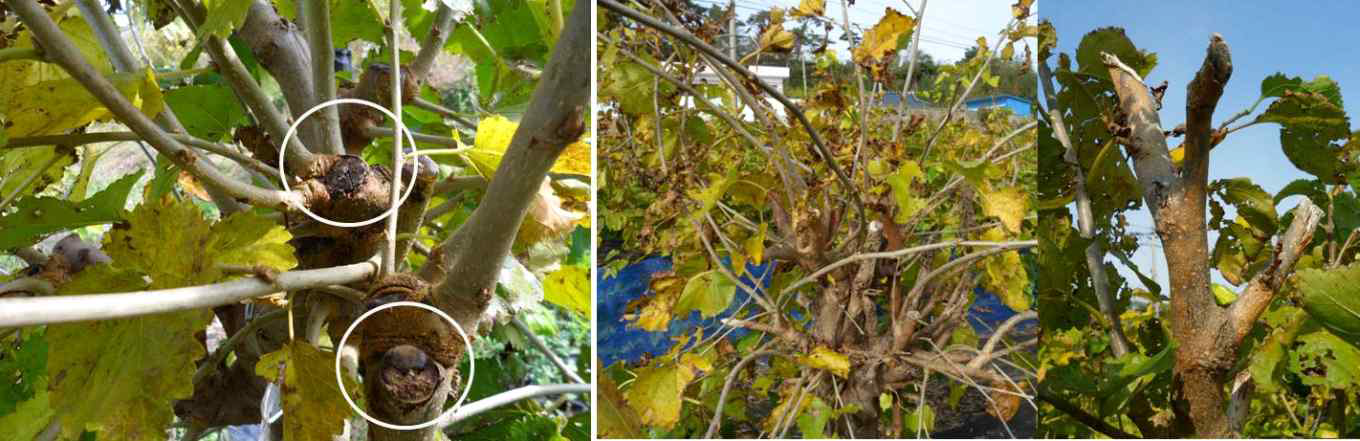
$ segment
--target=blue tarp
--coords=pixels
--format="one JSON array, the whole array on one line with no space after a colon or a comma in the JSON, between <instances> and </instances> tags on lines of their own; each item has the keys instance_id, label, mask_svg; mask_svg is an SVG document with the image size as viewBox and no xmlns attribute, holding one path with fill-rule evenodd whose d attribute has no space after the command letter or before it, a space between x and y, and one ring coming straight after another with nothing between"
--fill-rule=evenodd
<instances>
[{"instance_id":1,"label":"blue tarp","mask_svg":"<svg viewBox=\"0 0 1360 441\"><path fill-rule=\"evenodd\" d=\"M636 362L646 353L657 355L666 353L672 345L671 337L695 334L697 328L705 328L704 335L709 337L720 325L719 320L730 316L748 297L740 288L729 308L713 318L701 319L698 312L693 312L687 317L672 319L667 332L648 332L632 326L623 317L629 302L645 295L652 295L648 290L650 280L653 274L672 270L671 260L667 257L650 257L624 267L615 276L602 278L597 281L598 310L597 315L597 353L605 367L617 361ZM969 322L978 334L985 337L989 331L1016 313L1001 302L998 297L979 288L974 291L976 298L968 315ZM749 286L752 282L749 275L762 275L762 286L768 286L771 279L770 262L763 265L748 265L747 275L741 281ZM735 330L729 337L737 338L745 335L747 330ZM1037 325L1037 321L1029 321L1021 325L1021 330Z\"/></svg>"}]
</instances>

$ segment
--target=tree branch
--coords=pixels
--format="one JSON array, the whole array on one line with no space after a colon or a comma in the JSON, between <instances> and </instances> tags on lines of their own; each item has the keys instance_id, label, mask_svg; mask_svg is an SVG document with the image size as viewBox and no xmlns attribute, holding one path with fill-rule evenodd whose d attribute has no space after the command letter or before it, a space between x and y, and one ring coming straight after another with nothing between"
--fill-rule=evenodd
<instances>
[{"instance_id":1,"label":"tree branch","mask_svg":"<svg viewBox=\"0 0 1360 441\"><path fill-rule=\"evenodd\" d=\"M332 41L330 22L331 17L330 0L306 0L298 2L297 6L306 10L301 15L310 53L312 82L314 89L315 102L319 103L336 99L336 87L334 67L334 45ZM319 111L314 116L318 121L317 125L321 135L319 151L334 154L344 154L337 106L327 106Z\"/></svg>"},{"instance_id":2,"label":"tree branch","mask_svg":"<svg viewBox=\"0 0 1360 441\"><path fill-rule=\"evenodd\" d=\"M271 2L264 0L254 0L247 13L245 21L236 34L248 44L256 57L278 83L294 119L316 104L315 87L312 80L310 51L304 38L295 25L278 16ZM316 151L320 151L317 146L322 142L320 119L308 119L300 124L298 135L302 137L303 144L310 146Z\"/></svg>"},{"instance_id":3,"label":"tree branch","mask_svg":"<svg viewBox=\"0 0 1360 441\"><path fill-rule=\"evenodd\" d=\"M852 197L862 223L868 220L860 193L855 188L849 178L837 163L834 156L830 152L820 134L814 129L801 108L796 105L776 89L762 81L751 71L685 30L679 29L642 14L635 10L611 0L598 0L598 4L603 7L647 26L672 36L697 49L701 52L719 61L731 69L741 74L750 83L758 87L777 100L801 123L812 139L817 152L836 176L846 192ZM861 235L866 234L868 229L860 228Z\"/></svg>"},{"instance_id":4,"label":"tree branch","mask_svg":"<svg viewBox=\"0 0 1360 441\"><path fill-rule=\"evenodd\" d=\"M1130 133L1123 142L1129 155L1133 160L1134 170L1150 213L1156 218L1169 192L1180 185L1180 179L1176 174L1170 158L1165 135L1160 123L1160 118L1156 111L1157 105L1146 86L1136 74L1129 72L1117 56L1107 53L1102 53L1103 60L1108 68L1115 91L1119 99L1120 109L1127 117Z\"/></svg>"},{"instance_id":5,"label":"tree branch","mask_svg":"<svg viewBox=\"0 0 1360 441\"><path fill-rule=\"evenodd\" d=\"M291 271L278 274L272 284L254 277L208 285L156 290L106 294L9 299L0 299L0 327L9 327L96 320L103 320L174 311L219 306L270 293L312 288L328 285L349 283L364 280L376 272L376 266L369 262L319 269Z\"/></svg>"},{"instance_id":6,"label":"tree branch","mask_svg":"<svg viewBox=\"0 0 1360 441\"><path fill-rule=\"evenodd\" d=\"M1293 221L1278 244L1273 266L1253 278L1244 292L1228 310L1229 320L1226 324L1235 344L1240 344L1260 315L1270 303L1281 284L1289 278L1298 259L1311 241L1313 233L1322 219L1323 212L1307 198L1303 198L1294 211Z\"/></svg>"},{"instance_id":7,"label":"tree branch","mask_svg":"<svg viewBox=\"0 0 1360 441\"><path fill-rule=\"evenodd\" d=\"M454 19L454 11L442 2L435 2L438 6L435 18L430 30L422 42L420 50L410 65L411 74L423 80L431 69L436 58L442 49L450 34Z\"/></svg>"},{"instance_id":8,"label":"tree branch","mask_svg":"<svg viewBox=\"0 0 1360 441\"><path fill-rule=\"evenodd\" d=\"M273 101L253 78L237 55L234 49L221 37L210 35L204 45L218 72L226 79L246 107L255 117L257 121L275 142L282 142L288 130L289 123L283 112L274 106ZM290 141L287 147L287 167L295 171L307 170L314 160L312 153L304 146L300 138L295 136ZM204 19L204 12L185 2L179 8L181 16L194 32Z\"/></svg>"},{"instance_id":9,"label":"tree branch","mask_svg":"<svg viewBox=\"0 0 1360 441\"><path fill-rule=\"evenodd\" d=\"M1124 431L1111 425L1103 420L1086 412L1079 407L1049 392L1041 386L1038 392L1038 398L1070 416L1074 419L1094 430L1112 438L1121 439L1136 439L1140 437Z\"/></svg>"},{"instance_id":10,"label":"tree branch","mask_svg":"<svg viewBox=\"0 0 1360 441\"><path fill-rule=\"evenodd\" d=\"M511 319L511 324L538 350L542 353L570 380L578 384L588 384L583 379L554 352L534 333L518 318L516 317Z\"/></svg>"},{"instance_id":11,"label":"tree branch","mask_svg":"<svg viewBox=\"0 0 1360 441\"><path fill-rule=\"evenodd\" d=\"M163 131L134 106L106 79L84 60L83 56L72 44L41 7L32 0L10 0L11 7L29 27L50 58L59 65L106 106L111 113L182 168L190 172L210 186L216 187L232 197L243 198L257 205L278 208L298 206L302 203L301 197L296 194L265 189L231 179L223 175Z\"/></svg>"},{"instance_id":12,"label":"tree branch","mask_svg":"<svg viewBox=\"0 0 1360 441\"><path fill-rule=\"evenodd\" d=\"M95 143L129 141L139 141L143 139L135 132L95 132L58 135L45 135L10 139L9 143L1 148L15 148L53 145L68 146L75 146ZM185 134L170 134L170 137L180 142L235 161L272 179L279 180L279 172L277 168L272 167L237 150L225 145L201 139Z\"/></svg>"},{"instance_id":13,"label":"tree branch","mask_svg":"<svg viewBox=\"0 0 1360 441\"><path fill-rule=\"evenodd\" d=\"M723 412L726 398L736 378L744 366L759 357L779 355L779 352L771 350L764 350L755 352L745 357L736 364L728 375L718 399L716 406L715 414L711 420L707 431L704 438L709 439L715 439L721 426L721 419Z\"/></svg>"},{"instance_id":14,"label":"tree branch","mask_svg":"<svg viewBox=\"0 0 1360 441\"><path fill-rule=\"evenodd\" d=\"M1079 232L1082 238L1091 241L1085 251L1087 268L1092 278L1093 289L1100 309L1110 322L1111 350L1118 357L1128 353L1128 343L1122 329L1119 313L1115 311L1113 298L1103 264L1105 253L1102 241L1094 240L1095 232L1094 218L1090 198L1085 186L1086 182L1085 173L1077 160L1076 151L1072 144L1058 105L1051 72L1046 60L1039 63L1039 76L1047 101L1048 115L1054 136L1064 148L1064 160L1075 171L1074 182Z\"/></svg>"},{"instance_id":15,"label":"tree branch","mask_svg":"<svg viewBox=\"0 0 1360 441\"><path fill-rule=\"evenodd\" d=\"M974 368L978 368L991 359L996 346L1004 337L1013 328L1023 321L1037 319L1038 315L1037 311L1032 309L1022 313L1014 315L1001 324L993 333L982 349L978 356L967 365Z\"/></svg>"},{"instance_id":16,"label":"tree branch","mask_svg":"<svg viewBox=\"0 0 1360 441\"><path fill-rule=\"evenodd\" d=\"M518 401L539 396L574 393L591 393L591 384L551 384L549 385L533 385L525 386L491 396L463 406L456 411L441 419L434 425L441 429L487 411Z\"/></svg>"},{"instance_id":17,"label":"tree branch","mask_svg":"<svg viewBox=\"0 0 1360 441\"><path fill-rule=\"evenodd\" d=\"M1229 48L1219 34L1215 33L1211 37L1206 56L1200 69L1187 87L1185 155L1183 167L1187 187L1202 189L1207 184L1208 158L1212 140L1212 116L1233 69Z\"/></svg>"},{"instance_id":18,"label":"tree branch","mask_svg":"<svg viewBox=\"0 0 1360 441\"><path fill-rule=\"evenodd\" d=\"M110 56L110 60L114 66L116 71L125 73L141 71L144 67L141 62L131 52L121 37L121 34L111 19L95 0L78 0L76 5L100 44ZM170 132L185 133L185 129L175 116L172 109L167 106L156 116L156 120L162 128Z\"/></svg>"},{"instance_id":19,"label":"tree branch","mask_svg":"<svg viewBox=\"0 0 1360 441\"><path fill-rule=\"evenodd\" d=\"M911 254L927 251L958 246L981 247L993 247L1000 250L1017 249L1037 246L1037 240L1005 242L977 241L953 240L890 251L858 254L847 257L824 267L790 285L780 292L780 297L806 284L811 282L837 268L857 261L869 259L890 259L904 257Z\"/></svg>"},{"instance_id":20,"label":"tree branch","mask_svg":"<svg viewBox=\"0 0 1360 441\"><path fill-rule=\"evenodd\" d=\"M431 102L419 97L412 97L410 104L415 107L440 114L444 117L448 118L465 128L473 130L477 129L477 124L475 124L453 110L436 103Z\"/></svg>"},{"instance_id":21,"label":"tree branch","mask_svg":"<svg viewBox=\"0 0 1360 441\"><path fill-rule=\"evenodd\" d=\"M222 343L204 361L197 369L192 380L192 384L198 385L206 378L214 373L221 367L227 356L244 338L259 330L262 326L271 323L276 320L286 317L288 311L284 309L276 309L255 318Z\"/></svg>"},{"instance_id":22,"label":"tree branch","mask_svg":"<svg viewBox=\"0 0 1360 441\"><path fill-rule=\"evenodd\" d=\"M527 110L480 204L466 222L442 244L422 271L422 277L428 280L441 280L435 288L432 303L453 315L471 298L483 296L494 288L502 263L508 255L519 227L551 166L568 144L577 140L584 130L582 118L588 104L590 74L591 2L578 2L545 70L543 78L536 88ZM470 320L465 327L474 334L482 311L475 311L476 317L462 317Z\"/></svg>"}]
</instances>

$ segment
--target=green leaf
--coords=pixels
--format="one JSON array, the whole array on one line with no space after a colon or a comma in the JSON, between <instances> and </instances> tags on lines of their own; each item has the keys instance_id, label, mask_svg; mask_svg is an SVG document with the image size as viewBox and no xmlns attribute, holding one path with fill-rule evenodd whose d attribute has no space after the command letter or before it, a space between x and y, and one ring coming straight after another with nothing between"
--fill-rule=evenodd
<instances>
[{"instance_id":1,"label":"green leaf","mask_svg":"<svg viewBox=\"0 0 1360 441\"><path fill-rule=\"evenodd\" d=\"M1273 197L1272 204L1277 204L1284 199L1290 196L1297 195L1303 195L1312 199L1317 203L1327 200L1323 182L1315 179L1310 180L1298 179L1290 182Z\"/></svg>"},{"instance_id":2,"label":"green leaf","mask_svg":"<svg viewBox=\"0 0 1360 441\"><path fill-rule=\"evenodd\" d=\"M331 25L333 44L337 47L344 46L357 39L377 43L386 42L384 31L385 23L378 12L376 4L371 0L333 0L331 10Z\"/></svg>"},{"instance_id":3,"label":"green leaf","mask_svg":"<svg viewBox=\"0 0 1360 441\"><path fill-rule=\"evenodd\" d=\"M81 167L69 195L68 199L72 202L79 202L85 199L91 177L95 167L100 159L107 150L99 151L93 146L84 146L80 149L81 155L80 163Z\"/></svg>"},{"instance_id":4,"label":"green leaf","mask_svg":"<svg viewBox=\"0 0 1360 441\"><path fill-rule=\"evenodd\" d=\"M811 403L809 411L798 416L797 422L799 429L802 434L804 439L822 439L826 438L825 429L834 414L834 410L818 397L813 397Z\"/></svg>"},{"instance_id":5,"label":"green leaf","mask_svg":"<svg viewBox=\"0 0 1360 441\"><path fill-rule=\"evenodd\" d=\"M1270 105L1268 109L1258 117L1256 121L1279 123L1282 127L1280 133L1282 147L1289 160L1299 169L1329 182L1340 183L1342 171L1340 154L1341 146L1332 142L1347 139L1350 135L1348 118L1339 104L1323 94L1311 92L1289 92Z\"/></svg>"},{"instance_id":6,"label":"green leaf","mask_svg":"<svg viewBox=\"0 0 1360 441\"><path fill-rule=\"evenodd\" d=\"M1343 338L1353 341L1360 341L1360 285L1355 282L1360 279L1360 263L1355 263L1344 267L1327 270L1319 269L1306 269L1298 271L1295 279L1297 288L1301 295L1303 308L1315 319L1330 331Z\"/></svg>"},{"instance_id":7,"label":"green leaf","mask_svg":"<svg viewBox=\"0 0 1360 441\"><path fill-rule=\"evenodd\" d=\"M842 378L847 378L850 367L848 356L837 352L823 345L819 345L812 350L809 354L796 357L799 363L812 368L826 370Z\"/></svg>"},{"instance_id":8,"label":"green leaf","mask_svg":"<svg viewBox=\"0 0 1360 441\"><path fill-rule=\"evenodd\" d=\"M598 435L602 438L638 438L642 436L642 431L639 417L627 404L617 385L609 375L599 375L597 391L600 394L597 403L599 409L598 426Z\"/></svg>"},{"instance_id":9,"label":"green leaf","mask_svg":"<svg viewBox=\"0 0 1360 441\"><path fill-rule=\"evenodd\" d=\"M592 416L590 411L586 411L578 413L570 418L567 422L565 427L561 430L561 434L569 441L591 441L591 426Z\"/></svg>"},{"instance_id":10,"label":"green leaf","mask_svg":"<svg viewBox=\"0 0 1360 441\"><path fill-rule=\"evenodd\" d=\"M1174 350L1175 346L1174 342L1164 347L1160 352L1151 357L1145 357L1140 354L1134 353L1130 354L1132 362L1124 364L1112 379L1102 387L1099 396L1109 396L1114 394L1142 376L1154 375L1171 370L1174 363Z\"/></svg>"},{"instance_id":11,"label":"green leaf","mask_svg":"<svg viewBox=\"0 0 1360 441\"><path fill-rule=\"evenodd\" d=\"M1284 360L1286 351L1293 343L1298 332L1308 315L1301 309L1294 307L1284 307L1274 311L1281 315L1287 316L1286 322L1279 324L1274 332L1268 335L1258 347L1251 354L1248 369L1261 392L1272 393L1279 390L1281 385L1280 379L1283 374Z\"/></svg>"},{"instance_id":12,"label":"green leaf","mask_svg":"<svg viewBox=\"0 0 1360 441\"><path fill-rule=\"evenodd\" d=\"M736 286L734 282L725 275L715 270L709 270L691 277L687 282L679 299L675 304L674 312L683 316L694 310L698 310L704 318L712 317L726 309L730 304L735 294Z\"/></svg>"},{"instance_id":13,"label":"green leaf","mask_svg":"<svg viewBox=\"0 0 1360 441\"><path fill-rule=\"evenodd\" d=\"M232 129L245 123L246 115L232 91L223 84L215 85L198 85L181 87L165 93L165 99L190 135L211 141L220 141L228 135Z\"/></svg>"},{"instance_id":14,"label":"green leaf","mask_svg":"<svg viewBox=\"0 0 1360 441\"><path fill-rule=\"evenodd\" d=\"M1125 64L1132 68L1142 77L1146 77L1157 64L1157 58L1156 54L1141 50L1134 46L1125 33L1124 29L1115 27L1107 27L1095 30L1085 35L1078 46L1076 57L1080 71L1097 77L1107 82L1110 81L1109 72L1102 59L1101 52L1105 52L1115 55Z\"/></svg>"},{"instance_id":15,"label":"green leaf","mask_svg":"<svg viewBox=\"0 0 1360 441\"><path fill-rule=\"evenodd\" d=\"M1316 358L1325 372L1323 376L1309 374L1303 375L1303 382L1307 385L1324 385L1330 388L1344 389L1360 385L1360 348L1336 335L1331 333L1319 331L1300 336L1298 340L1302 343L1298 350L1301 355L1310 355ZM1314 371L1306 369L1305 372Z\"/></svg>"},{"instance_id":16,"label":"green leaf","mask_svg":"<svg viewBox=\"0 0 1360 441\"><path fill-rule=\"evenodd\" d=\"M294 339L278 350L261 356L255 367L256 374L270 381L277 379L281 363L284 369L283 402L283 413L289 417L283 419L285 439L301 441L329 441L344 430L344 420L353 413L342 396L334 374L333 353L321 350L302 340Z\"/></svg>"},{"instance_id":17,"label":"green leaf","mask_svg":"<svg viewBox=\"0 0 1360 441\"><path fill-rule=\"evenodd\" d=\"M911 187L914 182L925 179L919 166L913 161L904 161L896 173L887 177L885 181L890 186L894 198L899 208L894 220L899 223L905 223L925 206L925 199L916 196Z\"/></svg>"},{"instance_id":18,"label":"green leaf","mask_svg":"<svg viewBox=\"0 0 1360 441\"><path fill-rule=\"evenodd\" d=\"M1241 178L1226 179L1214 181L1210 186L1211 191L1215 192L1228 203L1236 207L1237 213L1243 217L1254 227L1261 230L1267 235L1273 235L1277 229L1277 216L1272 195L1266 192L1259 186L1251 182L1250 178L1240 177Z\"/></svg>"},{"instance_id":19,"label":"green leaf","mask_svg":"<svg viewBox=\"0 0 1360 441\"><path fill-rule=\"evenodd\" d=\"M288 241L292 236L282 227L250 211L239 212L214 225L209 224L198 207L187 201L175 201L167 197L157 201L145 202L128 215L129 229L116 228L106 235L104 251L122 267L138 270L150 276L153 289L205 284L220 281L223 276L222 264L247 265L262 265L280 271L290 269L297 264Z\"/></svg>"},{"instance_id":20,"label":"green leaf","mask_svg":"<svg viewBox=\"0 0 1360 441\"><path fill-rule=\"evenodd\" d=\"M86 226L113 222L124 218L123 208L134 184L140 179L143 171L139 170L114 182L104 190L78 203L49 197L29 198L22 199L16 205L17 211L0 218L0 249L9 249L34 244L45 235L64 230Z\"/></svg>"},{"instance_id":21,"label":"green leaf","mask_svg":"<svg viewBox=\"0 0 1360 441\"><path fill-rule=\"evenodd\" d=\"M629 389L623 393L631 409L639 414L643 423L652 426L664 428L671 428L679 421L684 389L695 376L693 370L685 364L668 364L658 358L649 366L640 368L635 371L637 377Z\"/></svg>"},{"instance_id":22,"label":"green leaf","mask_svg":"<svg viewBox=\"0 0 1360 441\"><path fill-rule=\"evenodd\" d=\"M46 362L48 354L48 344L44 335L38 331L17 342L17 348L7 343L0 350L0 417L16 411L16 405L34 398L37 393L46 389Z\"/></svg>"},{"instance_id":23,"label":"green leaf","mask_svg":"<svg viewBox=\"0 0 1360 441\"><path fill-rule=\"evenodd\" d=\"M6 434L18 440L28 440L33 439L46 428L51 420L56 414L50 403L50 394L48 390L46 376L34 383L36 393L32 398L17 404L11 413L0 415L0 428L5 428Z\"/></svg>"},{"instance_id":24,"label":"green leaf","mask_svg":"<svg viewBox=\"0 0 1360 441\"><path fill-rule=\"evenodd\" d=\"M1281 73L1277 73L1264 78L1261 85L1261 97L1285 97L1287 92L1300 93L1317 93L1323 95L1330 102L1339 107L1344 107L1340 93L1339 85L1327 75L1318 75L1314 80L1305 82L1299 77L1288 77Z\"/></svg>"},{"instance_id":25,"label":"green leaf","mask_svg":"<svg viewBox=\"0 0 1360 441\"><path fill-rule=\"evenodd\" d=\"M931 405L927 404L923 404L904 416L903 418L906 434L913 436L918 433L924 434L928 434L933 431L935 422L935 414Z\"/></svg>"},{"instance_id":26,"label":"green leaf","mask_svg":"<svg viewBox=\"0 0 1360 441\"><path fill-rule=\"evenodd\" d=\"M203 0L203 6L206 12L206 17L198 30L198 39L203 39L210 35L215 35L224 39L243 24L250 6L254 2L250 0Z\"/></svg>"},{"instance_id":27,"label":"green leaf","mask_svg":"<svg viewBox=\"0 0 1360 441\"><path fill-rule=\"evenodd\" d=\"M62 438L74 439L86 430L98 431L100 441L162 440L174 416L169 410L177 400L188 398L193 390L191 379L196 368L195 361L202 358L206 351L194 334L208 326L212 313L205 308L112 320L50 325L47 332L49 344L60 349L51 352L48 361L48 375L51 380L51 405L62 417ZM59 289L61 295L138 291L148 287L141 273L104 264L86 268Z\"/></svg>"},{"instance_id":28,"label":"green leaf","mask_svg":"<svg viewBox=\"0 0 1360 441\"><path fill-rule=\"evenodd\" d=\"M48 146L46 147L34 147L0 152L0 199L16 194L23 196L38 192L61 179L65 168L75 162L75 150ZM51 165L45 168L39 168L50 163Z\"/></svg>"},{"instance_id":29,"label":"green leaf","mask_svg":"<svg viewBox=\"0 0 1360 441\"><path fill-rule=\"evenodd\" d=\"M500 419L489 425L458 437L459 440L474 441L500 441L504 440L525 441L559 441L556 421L548 417L521 413L512 417Z\"/></svg>"},{"instance_id":30,"label":"green leaf","mask_svg":"<svg viewBox=\"0 0 1360 441\"><path fill-rule=\"evenodd\" d=\"M552 303L577 313L586 318L590 317L591 304L590 283L587 269L578 266L566 265L545 277L543 282L544 288L544 298Z\"/></svg>"}]
</instances>

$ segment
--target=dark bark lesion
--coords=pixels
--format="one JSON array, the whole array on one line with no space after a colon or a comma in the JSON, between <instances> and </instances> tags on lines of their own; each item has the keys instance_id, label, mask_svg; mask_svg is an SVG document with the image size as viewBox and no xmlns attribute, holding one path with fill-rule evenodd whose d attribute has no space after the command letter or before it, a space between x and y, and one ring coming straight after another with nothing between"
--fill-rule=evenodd
<instances>
[{"instance_id":1,"label":"dark bark lesion","mask_svg":"<svg viewBox=\"0 0 1360 441\"><path fill-rule=\"evenodd\" d=\"M1211 127L1213 113L1233 70L1230 51L1220 35L1211 36L1204 62L1187 88L1185 159L1178 171L1171 163L1164 133L1161 129L1156 105L1159 101L1134 73L1112 55L1105 56L1119 101L1121 112L1128 115L1131 137L1123 142L1132 158L1139 182L1163 245L1170 274L1173 336L1178 344L1173 372L1175 432L1205 436L1222 436L1228 433L1224 386L1237 355L1240 339L1224 337L1224 327L1230 327L1228 310L1217 307L1210 292L1209 257L1206 220L1208 155L1210 150L1222 137Z\"/></svg>"}]
</instances>

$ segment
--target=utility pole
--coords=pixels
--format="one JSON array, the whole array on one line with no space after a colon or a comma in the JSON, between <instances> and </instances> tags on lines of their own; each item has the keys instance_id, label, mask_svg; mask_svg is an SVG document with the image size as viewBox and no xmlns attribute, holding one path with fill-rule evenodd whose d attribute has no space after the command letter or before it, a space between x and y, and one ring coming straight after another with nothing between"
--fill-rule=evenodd
<instances>
[{"instance_id":1,"label":"utility pole","mask_svg":"<svg viewBox=\"0 0 1360 441\"><path fill-rule=\"evenodd\" d=\"M736 23L735 0L730 0L729 7L732 12L729 22L729 57L734 60L736 60Z\"/></svg>"}]
</instances>

